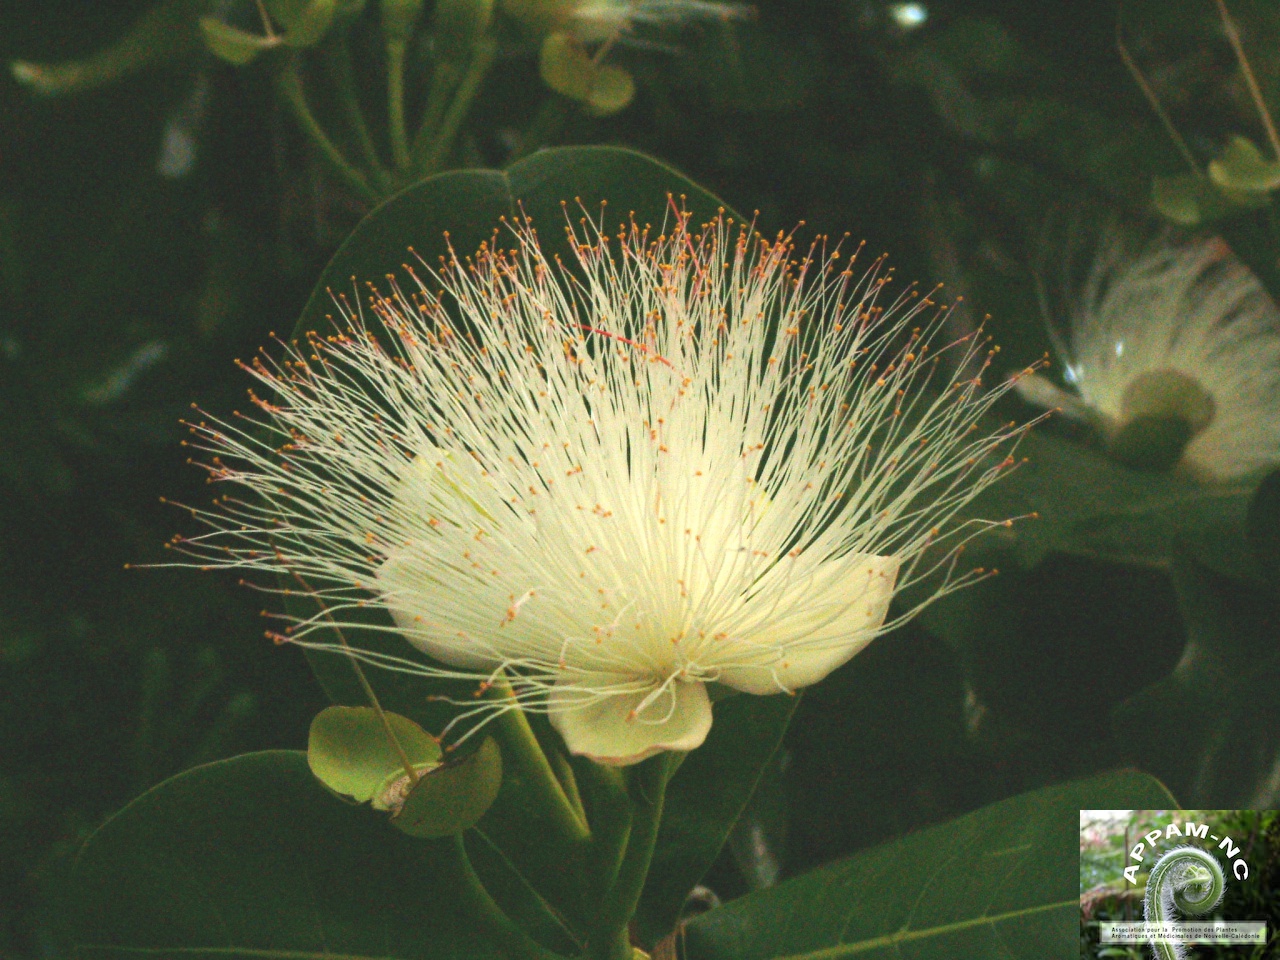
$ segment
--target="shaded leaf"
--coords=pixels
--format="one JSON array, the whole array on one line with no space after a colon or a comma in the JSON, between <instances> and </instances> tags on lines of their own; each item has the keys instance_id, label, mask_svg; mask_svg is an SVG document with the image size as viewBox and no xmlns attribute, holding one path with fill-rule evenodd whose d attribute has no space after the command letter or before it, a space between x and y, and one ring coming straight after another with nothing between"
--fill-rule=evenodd
<instances>
[{"instance_id":1,"label":"shaded leaf","mask_svg":"<svg viewBox=\"0 0 1280 960\"><path fill-rule=\"evenodd\" d=\"M1167 780L1190 807L1223 808L1272 807L1280 797L1275 771L1280 768L1280 711L1274 693L1280 682L1280 629L1270 597L1256 585L1230 580L1183 556L1174 562L1173 579L1188 639L1180 660L1170 675L1147 687L1113 711L1113 727L1124 755Z\"/></svg>"},{"instance_id":2,"label":"shaded leaf","mask_svg":"<svg viewBox=\"0 0 1280 960\"><path fill-rule=\"evenodd\" d=\"M1012 797L951 822L927 829L743 898L691 920L686 927L688 960L792 958L884 960L997 956L1030 960L1071 955L1076 948L1079 898L1077 879L1079 809L1091 808L1165 808L1177 805L1161 784L1143 773L1120 771Z\"/></svg>"},{"instance_id":3,"label":"shaded leaf","mask_svg":"<svg viewBox=\"0 0 1280 960\"><path fill-rule=\"evenodd\" d=\"M197 768L168 780L129 805L89 839L74 869L71 920L78 957L134 957L145 955L293 957L342 955L387 958L468 958L504 955L476 919L468 915L457 893L463 880L447 854L453 842L409 839L368 809L344 804L316 783L301 752L274 751L243 756Z\"/></svg>"}]
</instances>

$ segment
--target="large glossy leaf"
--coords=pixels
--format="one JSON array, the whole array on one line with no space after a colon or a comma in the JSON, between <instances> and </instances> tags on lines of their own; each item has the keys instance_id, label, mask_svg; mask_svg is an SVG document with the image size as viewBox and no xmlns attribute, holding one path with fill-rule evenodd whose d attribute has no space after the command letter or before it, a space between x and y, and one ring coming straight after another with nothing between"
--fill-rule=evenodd
<instances>
[{"instance_id":1,"label":"large glossy leaf","mask_svg":"<svg viewBox=\"0 0 1280 960\"><path fill-rule=\"evenodd\" d=\"M467 958L504 955L459 903L459 878L446 853L451 840L429 841L406 837L370 808L346 804L325 791L313 777L302 752L276 751L243 756L194 769L164 782L132 803L89 838L74 869L72 922L77 955L85 958L188 957L304 958L330 956L394 958Z\"/></svg>"},{"instance_id":2,"label":"large glossy leaf","mask_svg":"<svg viewBox=\"0 0 1280 960\"><path fill-rule=\"evenodd\" d=\"M767 960L773 958L824 960L913 960L994 957L1036 959L1073 956L1078 935L1078 811L1087 808L1169 808L1176 802L1158 781L1137 772L1122 771L1020 795L831 865L767 890L754 893L692 920L686 925L688 960Z\"/></svg>"},{"instance_id":3,"label":"large glossy leaf","mask_svg":"<svg viewBox=\"0 0 1280 960\"><path fill-rule=\"evenodd\" d=\"M1227 579L1183 556L1174 565L1173 580L1188 639L1182 655L1171 674L1146 687L1114 711L1113 723L1123 755L1162 776L1189 806L1212 808L1272 807L1280 797L1275 772L1280 762L1280 707L1274 694L1280 683L1280 650L1273 601L1260 585Z\"/></svg>"},{"instance_id":4,"label":"large glossy leaf","mask_svg":"<svg viewBox=\"0 0 1280 960\"><path fill-rule=\"evenodd\" d=\"M638 222L660 225L671 217L673 199L702 220L725 208L720 200L664 165L633 151L609 148L565 148L537 153L504 171L467 171L442 174L412 187L372 212L357 228L326 269L300 321L298 331L327 329L335 312L332 294L344 291L349 299L358 297L365 281L378 283L414 258L410 248L430 265L448 251L445 236L459 254L470 253L502 228L500 217L532 216L547 252L563 251L565 217L597 216L606 200L605 223L615 225L633 216ZM783 733L795 702L783 698L738 698L719 703L709 743L692 754L672 783L666 818L638 922L647 938L657 938L672 929L685 896L712 863ZM555 833L536 820L537 808L529 803L518 774L509 772L495 804L480 825L503 864L571 917L590 897L577 887L588 874L571 851L554 845ZM450 708L427 703L427 695L439 690L421 678L373 671L369 675L385 706L439 731ZM348 662L329 653L312 656L313 666L330 696L339 703L357 704L365 702ZM405 657L413 653L400 638L377 631L351 631L355 644ZM389 627L385 614L371 609L363 614ZM493 878L495 883L510 884L511 878Z\"/></svg>"}]
</instances>

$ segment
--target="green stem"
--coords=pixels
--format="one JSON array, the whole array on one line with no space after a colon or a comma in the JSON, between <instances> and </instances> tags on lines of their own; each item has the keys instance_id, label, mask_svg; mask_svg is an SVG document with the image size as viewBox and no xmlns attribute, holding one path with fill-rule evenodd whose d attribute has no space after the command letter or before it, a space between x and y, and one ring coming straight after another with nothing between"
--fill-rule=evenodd
<instances>
[{"instance_id":1,"label":"green stem","mask_svg":"<svg viewBox=\"0 0 1280 960\"><path fill-rule=\"evenodd\" d=\"M454 95L452 102L431 139L429 148L420 166L420 172L425 176L437 172L448 159L460 128L470 109L488 72L496 59L497 43L492 37L485 36L478 40L472 50L471 58Z\"/></svg>"},{"instance_id":2,"label":"green stem","mask_svg":"<svg viewBox=\"0 0 1280 960\"><path fill-rule=\"evenodd\" d=\"M633 954L628 933L628 925L636 910L648 873L662 816L666 784L669 776L669 754L664 753L634 768L630 791L633 814L632 826L626 849L615 880L601 902L587 954L595 960L629 960Z\"/></svg>"},{"instance_id":3,"label":"green stem","mask_svg":"<svg viewBox=\"0 0 1280 960\"><path fill-rule=\"evenodd\" d=\"M504 763L511 772L525 780L539 796L541 808L547 812L563 835L578 844L588 840L590 835L586 824L575 810L537 740L522 709L515 702L514 694L506 677L500 677L489 687L488 696L500 702L511 702L510 708L503 711L492 723L494 736L502 750Z\"/></svg>"},{"instance_id":4,"label":"green stem","mask_svg":"<svg viewBox=\"0 0 1280 960\"><path fill-rule=\"evenodd\" d=\"M576 814L586 823L586 815L576 777L570 765L562 752L555 749L544 749L544 753L558 780Z\"/></svg>"},{"instance_id":5,"label":"green stem","mask_svg":"<svg viewBox=\"0 0 1280 960\"><path fill-rule=\"evenodd\" d=\"M421 168L451 100L451 96L461 76L461 72L456 64L450 61L442 61L435 65L427 102L420 126L414 138L411 151L414 168Z\"/></svg>"},{"instance_id":6,"label":"green stem","mask_svg":"<svg viewBox=\"0 0 1280 960\"><path fill-rule=\"evenodd\" d=\"M410 168L411 160L405 117L405 64L407 52L407 43L402 40L389 40L386 45L387 67L389 131L394 163L399 170L406 171Z\"/></svg>"},{"instance_id":7,"label":"green stem","mask_svg":"<svg viewBox=\"0 0 1280 960\"><path fill-rule=\"evenodd\" d=\"M345 37L340 36L326 46L325 51L344 114L355 138L368 172L382 193L389 194L394 190L390 174L383 165L360 104L350 52Z\"/></svg>"},{"instance_id":8,"label":"green stem","mask_svg":"<svg viewBox=\"0 0 1280 960\"><path fill-rule=\"evenodd\" d=\"M325 132L307 104L301 78L296 60L291 58L280 68L275 77L278 93L285 105L289 108L298 124L330 166L333 172L363 199L375 204L380 198L361 172L349 163Z\"/></svg>"},{"instance_id":9,"label":"green stem","mask_svg":"<svg viewBox=\"0 0 1280 960\"><path fill-rule=\"evenodd\" d=\"M600 765L584 759L579 766L583 784L588 793L592 813L591 822L592 846L591 855L592 881L600 891L608 891L615 882L631 831L633 814L624 779L619 769Z\"/></svg>"},{"instance_id":10,"label":"green stem","mask_svg":"<svg viewBox=\"0 0 1280 960\"><path fill-rule=\"evenodd\" d=\"M519 148L511 159L518 160L551 142L559 133L568 117L572 104L570 99L559 94L553 93L545 98L522 136Z\"/></svg>"},{"instance_id":11,"label":"green stem","mask_svg":"<svg viewBox=\"0 0 1280 960\"><path fill-rule=\"evenodd\" d=\"M543 947L517 926L493 899L478 877L467 855L462 833L447 841L452 866L458 871L458 899L481 929L497 940L508 956L533 960L559 960L559 955Z\"/></svg>"}]
</instances>

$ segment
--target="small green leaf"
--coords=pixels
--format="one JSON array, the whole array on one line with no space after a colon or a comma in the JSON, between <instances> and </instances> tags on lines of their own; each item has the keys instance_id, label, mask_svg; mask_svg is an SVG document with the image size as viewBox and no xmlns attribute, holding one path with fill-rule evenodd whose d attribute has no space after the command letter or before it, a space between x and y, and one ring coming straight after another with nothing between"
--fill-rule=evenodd
<instances>
[{"instance_id":1,"label":"small green leaf","mask_svg":"<svg viewBox=\"0 0 1280 960\"><path fill-rule=\"evenodd\" d=\"M557 32L549 35L543 41L540 56L540 72L545 83L554 91L583 103L591 113L601 116L617 113L626 107L634 97L635 91L634 81L629 72L612 64L596 63L579 42L567 33Z\"/></svg>"},{"instance_id":2,"label":"small green leaf","mask_svg":"<svg viewBox=\"0 0 1280 960\"><path fill-rule=\"evenodd\" d=\"M502 781L502 761L500 749L492 738L486 738L478 749L458 761L445 763L424 774L409 791L402 808L392 819L392 823L403 832L415 837L436 838L457 834L475 825L488 810L496 798Z\"/></svg>"},{"instance_id":3,"label":"small green leaf","mask_svg":"<svg viewBox=\"0 0 1280 960\"><path fill-rule=\"evenodd\" d=\"M207 48L220 59L235 66L243 66L251 62L260 54L280 45L280 38L266 36L245 31L227 24L215 17L207 16L200 18L199 25Z\"/></svg>"},{"instance_id":4,"label":"small green leaf","mask_svg":"<svg viewBox=\"0 0 1280 960\"><path fill-rule=\"evenodd\" d=\"M400 752L391 742L383 722L371 707L332 706L320 712L311 723L307 755L308 763L315 776L333 791L361 802L373 800L376 807L385 809L388 805L378 801L397 776L406 776ZM440 763L441 751L435 740L413 721L394 713L386 713L385 717L401 748L415 769L433 770Z\"/></svg>"},{"instance_id":5,"label":"small green leaf","mask_svg":"<svg viewBox=\"0 0 1280 960\"><path fill-rule=\"evenodd\" d=\"M331 27L339 5L338 0L266 0L267 9L272 17L283 29L282 42L289 47L304 48L318 44Z\"/></svg>"},{"instance_id":6,"label":"small green leaf","mask_svg":"<svg viewBox=\"0 0 1280 960\"><path fill-rule=\"evenodd\" d=\"M1280 161L1266 159L1257 146L1245 137L1234 135L1219 156L1208 164L1209 178L1222 189L1249 192L1270 192L1280 186Z\"/></svg>"}]
</instances>

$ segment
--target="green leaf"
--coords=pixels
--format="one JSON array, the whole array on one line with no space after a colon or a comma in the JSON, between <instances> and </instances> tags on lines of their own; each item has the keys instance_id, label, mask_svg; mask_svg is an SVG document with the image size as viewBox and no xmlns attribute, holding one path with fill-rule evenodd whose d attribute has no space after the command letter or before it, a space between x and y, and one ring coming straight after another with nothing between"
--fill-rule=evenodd
<instances>
[{"instance_id":1,"label":"green leaf","mask_svg":"<svg viewBox=\"0 0 1280 960\"><path fill-rule=\"evenodd\" d=\"M414 837L437 838L457 834L476 825L496 800L502 780L502 758L498 746L492 738L485 738L478 749L455 761L444 764L424 774L409 792L399 813L393 817L392 823L403 832Z\"/></svg>"},{"instance_id":2,"label":"green leaf","mask_svg":"<svg viewBox=\"0 0 1280 960\"><path fill-rule=\"evenodd\" d=\"M1266 193L1280 187L1280 161L1266 159L1257 146L1245 137L1233 135L1218 158L1211 161L1208 166L1209 177L1217 185L1225 190Z\"/></svg>"},{"instance_id":3,"label":"green leaf","mask_svg":"<svg viewBox=\"0 0 1280 960\"><path fill-rule=\"evenodd\" d=\"M1019 457L1027 460L976 499L966 512L970 516L990 518L1029 517L986 534L974 546L975 551L994 550L1011 552L1021 566L1032 567L1053 551L1114 562L1169 568L1176 544L1184 543L1206 563L1236 576L1257 576L1245 535L1245 516L1259 479L1245 478L1219 483L1202 483L1177 475L1127 469L1091 447L1038 432L1029 434L1018 447Z\"/></svg>"},{"instance_id":4,"label":"green leaf","mask_svg":"<svg viewBox=\"0 0 1280 960\"><path fill-rule=\"evenodd\" d=\"M657 845L636 918L637 929L643 942L655 942L674 929L686 897L710 869L752 794L768 762L775 753L800 698L781 695L768 697L738 695L716 702L714 723L705 743L687 756L669 785Z\"/></svg>"},{"instance_id":5,"label":"green leaf","mask_svg":"<svg viewBox=\"0 0 1280 960\"><path fill-rule=\"evenodd\" d=\"M86 844L74 869L71 924L79 958L158 956L291 958L460 958L502 956L503 951L467 913L458 893L463 880L449 854L454 842L409 839L368 809L344 804L316 783L301 752L275 751L248 755L200 767L168 780L133 802L96 832Z\"/></svg>"},{"instance_id":6,"label":"green leaf","mask_svg":"<svg viewBox=\"0 0 1280 960\"><path fill-rule=\"evenodd\" d=\"M1228 579L1183 556L1173 566L1173 580L1188 638L1183 654L1172 673L1138 693L1113 711L1113 728L1124 755L1167 780L1189 806L1217 808L1271 807L1280 799L1274 772L1280 762L1280 707L1274 693L1280 685L1280 657L1272 598L1256 585Z\"/></svg>"},{"instance_id":7,"label":"green leaf","mask_svg":"<svg viewBox=\"0 0 1280 960\"><path fill-rule=\"evenodd\" d=\"M688 960L764 960L778 958L823 960L980 957L1041 958L1075 955L1079 909L1078 870L1078 810L1089 808L1165 808L1177 806L1163 785L1142 773L1121 771L1012 797L951 822L919 832L743 898L691 920L686 926Z\"/></svg>"},{"instance_id":8,"label":"green leaf","mask_svg":"<svg viewBox=\"0 0 1280 960\"><path fill-rule=\"evenodd\" d=\"M333 791L363 802L379 797L389 778L405 774L401 755L389 738L386 726L373 708L334 706L325 709L315 717L310 728L307 756L309 766L317 778ZM434 768L440 763L441 752L435 740L413 721L394 713L385 713L385 717L404 755L414 767Z\"/></svg>"},{"instance_id":9,"label":"green leaf","mask_svg":"<svg viewBox=\"0 0 1280 960\"><path fill-rule=\"evenodd\" d=\"M12 74L18 82L43 95L54 96L80 93L116 82L142 70L190 56L200 48L195 25L199 5L197 0L162 0L139 18L118 40L80 60L51 64L16 61L11 64Z\"/></svg>"}]
</instances>

